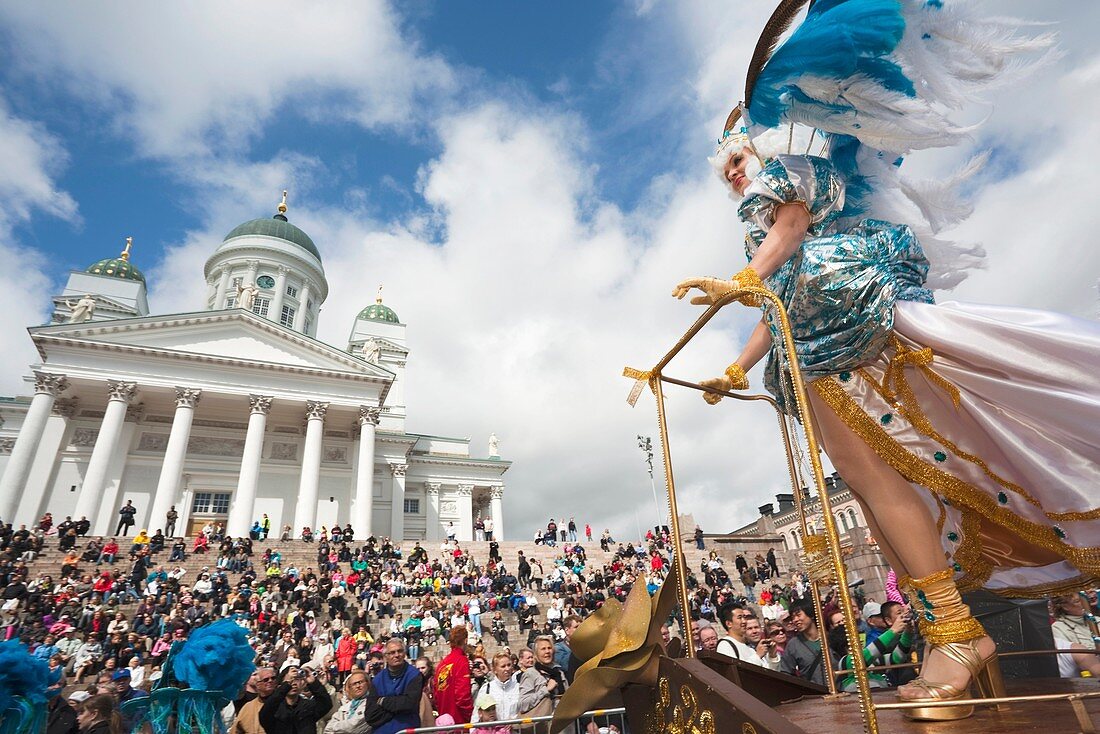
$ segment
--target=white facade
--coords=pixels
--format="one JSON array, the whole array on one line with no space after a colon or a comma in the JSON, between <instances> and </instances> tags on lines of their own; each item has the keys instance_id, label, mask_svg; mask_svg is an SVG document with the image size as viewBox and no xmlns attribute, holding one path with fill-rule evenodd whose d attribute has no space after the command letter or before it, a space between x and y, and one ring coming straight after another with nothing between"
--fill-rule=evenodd
<instances>
[{"instance_id":1,"label":"white facade","mask_svg":"<svg viewBox=\"0 0 1100 734\"><path fill-rule=\"evenodd\" d=\"M470 456L469 440L414 434L405 431L405 327L380 300L356 319L346 351L314 340L318 311L329 290L319 258L292 238L235 230L207 261L207 311L149 317L142 281L74 272L64 294L93 295L98 304L91 320L73 324L62 296L52 324L28 329L41 357L26 380L33 397L0 399L0 521L31 525L48 510L56 519L88 517L95 535L114 534L120 506L133 499L138 528L164 529L166 513L173 505L180 515L175 534L189 534L210 520L226 523L229 535L240 536L266 513L274 536L287 524L295 532L351 523L359 538L372 534L400 539L441 540L452 522L460 539L472 540L475 515L492 516L499 536L503 536L502 496L508 461ZM247 311L233 306L239 284L255 285L267 308ZM130 310L101 308L107 299L131 306ZM387 321L366 317L385 311Z\"/></svg>"}]
</instances>

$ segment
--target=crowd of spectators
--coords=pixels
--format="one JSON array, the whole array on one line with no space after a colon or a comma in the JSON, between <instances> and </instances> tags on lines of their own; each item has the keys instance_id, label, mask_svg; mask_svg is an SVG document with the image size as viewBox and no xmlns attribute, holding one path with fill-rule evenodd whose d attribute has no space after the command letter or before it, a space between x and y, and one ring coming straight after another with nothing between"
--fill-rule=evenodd
<instances>
[{"instance_id":1,"label":"crowd of spectators","mask_svg":"<svg viewBox=\"0 0 1100 734\"><path fill-rule=\"evenodd\" d=\"M153 685L174 642L186 640L191 629L227 616L249 631L259 668L225 722L236 734L394 732L422 724L480 722L549 714L581 665L569 645L582 620L612 597L622 600L638 582L654 593L669 573L671 544L667 529L653 529L639 542L618 542L605 530L599 541L611 558L592 563L585 548L592 530L586 524L583 537L573 521L549 523L538 544L552 547L552 560L542 561L550 549L519 551L514 559L502 559L498 541L491 540L482 559L452 538L431 549L417 541L403 548L386 538L357 538L351 527L319 531L312 539L312 564L301 569L284 556L286 547L275 541L256 548L270 530L266 517L247 538L229 538L213 523L191 540L141 530L132 537L89 537L87 523L66 518L57 528L48 516L33 529L0 527L0 623L6 639L19 638L64 676L88 725L116 734L104 703L142 694ZM824 620L818 620L804 575L780 578L773 554L735 558L731 575L713 550L687 573L695 647L824 684L829 669L851 669L841 611L830 594L822 600ZM908 661L919 644L908 607L896 600L857 607L863 657L869 665ZM1055 630L1074 643L1084 640L1089 604L1067 597L1061 605ZM56 554L58 571L29 574L26 566L42 553ZM874 686L898 685L913 673L903 668L875 677ZM1066 656L1079 670L1100 669L1093 654ZM70 717L54 703L58 728L48 734L69 734ZM665 628L670 655L684 646ZM849 689L855 682L844 674L840 686ZM499 652L486 653L491 636ZM592 731L608 722L585 722Z\"/></svg>"}]
</instances>

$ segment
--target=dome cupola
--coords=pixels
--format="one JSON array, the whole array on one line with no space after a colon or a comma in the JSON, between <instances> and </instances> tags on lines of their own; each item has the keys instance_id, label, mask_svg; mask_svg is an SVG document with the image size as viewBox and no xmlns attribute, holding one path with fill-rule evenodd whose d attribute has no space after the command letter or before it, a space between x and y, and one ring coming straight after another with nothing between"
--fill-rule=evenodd
<instances>
[{"instance_id":1,"label":"dome cupola","mask_svg":"<svg viewBox=\"0 0 1100 734\"><path fill-rule=\"evenodd\" d=\"M358 315L358 319L381 322L399 324L400 321L396 313L390 308L383 304L382 295L382 286L379 286L375 303L364 308Z\"/></svg>"},{"instance_id":2,"label":"dome cupola","mask_svg":"<svg viewBox=\"0 0 1100 734\"><path fill-rule=\"evenodd\" d=\"M287 220L287 193L285 190L274 217L249 220L232 229L207 261L204 270L208 285L207 309L215 310L243 308L283 326L310 336L315 336L320 309L328 294L328 287L318 247L304 231Z\"/></svg>"},{"instance_id":3,"label":"dome cupola","mask_svg":"<svg viewBox=\"0 0 1100 734\"><path fill-rule=\"evenodd\" d=\"M130 252L132 245L132 237L127 237L125 247L119 256L98 261L87 268L85 272L91 274L141 282L145 283L145 278L141 271L130 262Z\"/></svg>"}]
</instances>

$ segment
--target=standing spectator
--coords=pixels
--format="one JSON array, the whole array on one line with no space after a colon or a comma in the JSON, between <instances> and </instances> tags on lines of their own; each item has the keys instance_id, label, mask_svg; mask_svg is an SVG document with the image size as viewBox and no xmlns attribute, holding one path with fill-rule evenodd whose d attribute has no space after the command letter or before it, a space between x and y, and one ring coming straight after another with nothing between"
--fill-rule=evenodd
<instances>
[{"instance_id":1,"label":"standing spectator","mask_svg":"<svg viewBox=\"0 0 1100 734\"><path fill-rule=\"evenodd\" d=\"M79 725L81 734L121 734L122 728L120 716L114 698L108 694L99 694L91 697L84 701L77 715L77 721Z\"/></svg>"},{"instance_id":2,"label":"standing spectator","mask_svg":"<svg viewBox=\"0 0 1100 734\"><path fill-rule=\"evenodd\" d=\"M694 539L698 550L705 550L704 539L704 534L700 526L696 525L694 532Z\"/></svg>"},{"instance_id":3,"label":"standing spectator","mask_svg":"<svg viewBox=\"0 0 1100 734\"><path fill-rule=\"evenodd\" d=\"M143 690L132 687L129 668L116 669L111 676L116 701L120 707L125 703L133 699L148 696L148 693ZM132 715L120 714L123 731L127 732L131 731L133 722ZM115 659L111 658L108 662Z\"/></svg>"},{"instance_id":4,"label":"standing spectator","mask_svg":"<svg viewBox=\"0 0 1100 734\"><path fill-rule=\"evenodd\" d=\"M484 539L487 541L494 541L494 530L495 526L492 516L485 518L483 526L484 530Z\"/></svg>"},{"instance_id":5,"label":"standing spectator","mask_svg":"<svg viewBox=\"0 0 1100 734\"><path fill-rule=\"evenodd\" d=\"M745 591L745 595L749 602L754 604L757 602L755 590L756 579L753 570L749 568L745 568L740 574L740 579Z\"/></svg>"},{"instance_id":6,"label":"standing spectator","mask_svg":"<svg viewBox=\"0 0 1100 734\"><path fill-rule=\"evenodd\" d=\"M79 734L76 711L62 695L53 695L47 702L47 718L45 734ZM64 676L50 688L60 694L65 684Z\"/></svg>"},{"instance_id":7,"label":"standing spectator","mask_svg":"<svg viewBox=\"0 0 1100 734\"><path fill-rule=\"evenodd\" d=\"M470 722L473 706L471 684L470 666L466 651L468 632L464 626L459 625L452 628L449 640L451 649L437 667L433 687L436 710L440 715L447 714L453 717L455 723L464 724Z\"/></svg>"},{"instance_id":8,"label":"standing spectator","mask_svg":"<svg viewBox=\"0 0 1100 734\"><path fill-rule=\"evenodd\" d=\"M791 620L798 630L798 634L789 640L782 656L780 670L825 686L822 656L822 643L821 636L812 604L801 604L791 608Z\"/></svg>"},{"instance_id":9,"label":"standing spectator","mask_svg":"<svg viewBox=\"0 0 1100 734\"><path fill-rule=\"evenodd\" d=\"M271 526L271 522L267 512L262 515L261 527L262 533L262 539L266 541L269 535Z\"/></svg>"},{"instance_id":10,"label":"standing spectator","mask_svg":"<svg viewBox=\"0 0 1100 734\"><path fill-rule=\"evenodd\" d=\"M246 702L239 710L231 728L229 734L266 734L260 722L260 712L263 705L276 689L277 681L276 669L270 667L262 667L257 669L254 675L256 697Z\"/></svg>"},{"instance_id":11,"label":"standing spectator","mask_svg":"<svg viewBox=\"0 0 1100 734\"><path fill-rule=\"evenodd\" d=\"M165 524L164 535L169 538L175 537L176 524L178 520L179 515L174 505L172 505L166 515L166 520Z\"/></svg>"},{"instance_id":12,"label":"standing spectator","mask_svg":"<svg viewBox=\"0 0 1100 734\"><path fill-rule=\"evenodd\" d=\"M373 734L394 734L406 729L417 728L421 725L419 712L424 681L419 671L407 662L405 655L405 646L400 640L390 639L386 644L383 652L386 667L373 678L372 685L378 697L378 705L394 716L392 719L374 729ZM267 734L277 734L269 730Z\"/></svg>"},{"instance_id":13,"label":"standing spectator","mask_svg":"<svg viewBox=\"0 0 1100 734\"><path fill-rule=\"evenodd\" d=\"M317 724L332 707L332 700L326 688L316 677L312 670L290 665L284 672L280 684L262 705L259 714L259 722L266 734L316 734ZM307 691L312 695L308 698L304 695Z\"/></svg>"},{"instance_id":14,"label":"standing spectator","mask_svg":"<svg viewBox=\"0 0 1100 734\"><path fill-rule=\"evenodd\" d=\"M568 527L568 541L575 543L578 541L577 530L577 526L574 518L571 517L568 522L567 529Z\"/></svg>"},{"instance_id":15,"label":"standing spectator","mask_svg":"<svg viewBox=\"0 0 1100 734\"><path fill-rule=\"evenodd\" d=\"M341 679L346 679L352 668L357 649L357 642L355 638L352 634L350 628L344 627L341 632L341 636L336 647L336 656L337 668Z\"/></svg>"},{"instance_id":16,"label":"standing spectator","mask_svg":"<svg viewBox=\"0 0 1100 734\"><path fill-rule=\"evenodd\" d=\"M492 660L492 670L493 674L481 688L475 697L476 702L490 696L497 706L496 719L503 720L515 718L519 712L519 685L513 676L514 666L510 653L506 651L496 653ZM487 721L493 719L483 719L479 710L475 709L472 722Z\"/></svg>"},{"instance_id":17,"label":"standing spectator","mask_svg":"<svg viewBox=\"0 0 1100 734\"><path fill-rule=\"evenodd\" d=\"M1096 654L1096 647L1088 621L1087 616L1090 611L1084 599L1077 593L1057 597L1052 600L1055 620L1052 626L1053 637L1056 648L1076 651L1070 654L1057 655L1060 676L1066 678L1079 677L1082 671L1088 671L1092 677L1100 676L1100 654Z\"/></svg>"},{"instance_id":18,"label":"standing spectator","mask_svg":"<svg viewBox=\"0 0 1100 734\"><path fill-rule=\"evenodd\" d=\"M585 523L585 529L586 541L591 543L593 538L592 533L592 529L589 523Z\"/></svg>"},{"instance_id":19,"label":"standing spectator","mask_svg":"<svg viewBox=\"0 0 1100 734\"><path fill-rule=\"evenodd\" d=\"M555 644L554 661L559 668L564 671L568 682L572 683L574 674L581 663L573 653L571 649L571 640L573 635L582 622L581 617L574 615L569 615L562 620L562 626L566 637Z\"/></svg>"},{"instance_id":20,"label":"standing spectator","mask_svg":"<svg viewBox=\"0 0 1100 734\"><path fill-rule=\"evenodd\" d=\"M128 533L129 528L135 524L136 509L132 504L132 500L127 500L126 505L120 509L118 513L120 517L118 525L116 529L115 535L122 535L124 538Z\"/></svg>"},{"instance_id":21,"label":"standing spectator","mask_svg":"<svg viewBox=\"0 0 1100 734\"><path fill-rule=\"evenodd\" d=\"M348 676L343 688L344 702L324 726L324 734L365 734L372 731L374 727L384 723L390 718L389 714L378 705L377 697L373 695L368 674L362 670L355 670Z\"/></svg>"},{"instance_id":22,"label":"standing spectator","mask_svg":"<svg viewBox=\"0 0 1100 734\"><path fill-rule=\"evenodd\" d=\"M474 527L475 533L475 541L481 542L485 540L485 523L480 514L476 518Z\"/></svg>"},{"instance_id":23,"label":"standing spectator","mask_svg":"<svg viewBox=\"0 0 1100 734\"><path fill-rule=\"evenodd\" d=\"M535 640L535 665L522 670L519 678L520 688L518 705L520 717L533 717L549 715L553 712L553 701L562 693L564 686L564 675L557 675L554 670L553 659L554 646L553 637L541 636Z\"/></svg>"},{"instance_id":24,"label":"standing spectator","mask_svg":"<svg viewBox=\"0 0 1100 734\"><path fill-rule=\"evenodd\" d=\"M780 577L774 548L769 548L766 555L766 562L771 574L771 578L775 579Z\"/></svg>"}]
</instances>

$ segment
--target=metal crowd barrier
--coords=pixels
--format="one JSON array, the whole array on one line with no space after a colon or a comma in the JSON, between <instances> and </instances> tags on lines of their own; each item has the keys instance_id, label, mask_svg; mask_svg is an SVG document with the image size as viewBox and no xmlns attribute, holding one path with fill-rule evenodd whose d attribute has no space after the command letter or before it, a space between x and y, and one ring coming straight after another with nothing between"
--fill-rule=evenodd
<instances>
[{"instance_id":1,"label":"metal crowd barrier","mask_svg":"<svg viewBox=\"0 0 1100 734\"><path fill-rule=\"evenodd\" d=\"M522 718L485 722L401 729L397 734L427 734L439 732L451 732L474 731L482 728L512 726L512 731L536 734L549 734L549 726L554 716L547 716ZM625 708L586 711L568 731L584 734L588 731L588 722L603 720L597 723L600 734L610 734L614 732L625 734L629 732L626 723Z\"/></svg>"}]
</instances>

